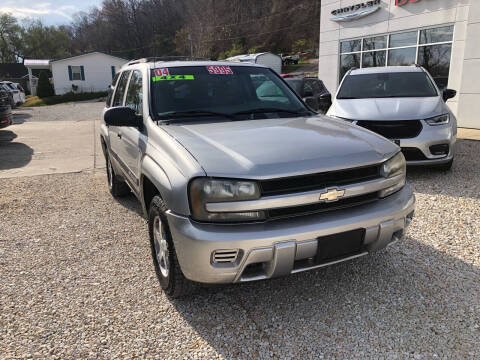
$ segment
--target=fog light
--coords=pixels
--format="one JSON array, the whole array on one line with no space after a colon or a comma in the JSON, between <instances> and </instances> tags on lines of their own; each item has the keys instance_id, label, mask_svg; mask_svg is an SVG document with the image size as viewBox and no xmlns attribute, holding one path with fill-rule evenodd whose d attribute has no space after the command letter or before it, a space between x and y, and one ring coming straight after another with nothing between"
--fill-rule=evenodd
<instances>
[{"instance_id":1,"label":"fog light","mask_svg":"<svg viewBox=\"0 0 480 360\"><path fill-rule=\"evenodd\" d=\"M432 155L447 155L449 152L449 145L447 144L436 144L438 145L434 145L430 146L430 151Z\"/></svg>"}]
</instances>

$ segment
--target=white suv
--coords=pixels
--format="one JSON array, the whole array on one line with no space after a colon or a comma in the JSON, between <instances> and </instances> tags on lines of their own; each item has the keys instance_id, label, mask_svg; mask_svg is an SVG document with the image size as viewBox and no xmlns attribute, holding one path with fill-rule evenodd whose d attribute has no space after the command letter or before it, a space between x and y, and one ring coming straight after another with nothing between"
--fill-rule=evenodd
<instances>
[{"instance_id":1,"label":"white suv","mask_svg":"<svg viewBox=\"0 0 480 360\"><path fill-rule=\"evenodd\" d=\"M26 102L25 92L23 88L22 88L20 84L8 81L2 81L0 84L6 92L7 91L10 95L11 107L13 108Z\"/></svg>"},{"instance_id":2,"label":"white suv","mask_svg":"<svg viewBox=\"0 0 480 360\"><path fill-rule=\"evenodd\" d=\"M338 90L332 105L327 113L328 116L343 119L373 131L393 141L402 148L408 165L434 165L444 170L450 169L453 162L457 130L457 120L445 102L456 95L456 91L448 89L441 91L436 85L430 74L423 68L419 66L402 66L398 67L381 67L350 70L345 76Z\"/></svg>"}]
</instances>

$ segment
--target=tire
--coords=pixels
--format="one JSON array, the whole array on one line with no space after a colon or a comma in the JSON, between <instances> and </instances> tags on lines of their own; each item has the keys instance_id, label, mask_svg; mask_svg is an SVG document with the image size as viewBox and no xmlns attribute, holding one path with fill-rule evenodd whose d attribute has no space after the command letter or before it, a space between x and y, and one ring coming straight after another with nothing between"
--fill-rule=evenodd
<instances>
[{"instance_id":1,"label":"tire","mask_svg":"<svg viewBox=\"0 0 480 360\"><path fill-rule=\"evenodd\" d=\"M167 207L161 198L157 195L152 199L149 210L148 222L151 251L156 274L161 287L167 296L171 298L177 298L191 294L195 288L195 283L185 278L178 262L166 215Z\"/></svg>"},{"instance_id":2,"label":"tire","mask_svg":"<svg viewBox=\"0 0 480 360\"><path fill-rule=\"evenodd\" d=\"M125 196L130 193L130 189L127 184L123 181L119 180L118 176L115 173L115 171L111 162L110 157L106 154L106 161L107 183L110 192L112 196L116 198Z\"/></svg>"},{"instance_id":3,"label":"tire","mask_svg":"<svg viewBox=\"0 0 480 360\"><path fill-rule=\"evenodd\" d=\"M453 157L450 161L444 164L434 166L436 167L434 168L440 171L446 171L444 172L451 170L452 164L453 166Z\"/></svg>"}]
</instances>

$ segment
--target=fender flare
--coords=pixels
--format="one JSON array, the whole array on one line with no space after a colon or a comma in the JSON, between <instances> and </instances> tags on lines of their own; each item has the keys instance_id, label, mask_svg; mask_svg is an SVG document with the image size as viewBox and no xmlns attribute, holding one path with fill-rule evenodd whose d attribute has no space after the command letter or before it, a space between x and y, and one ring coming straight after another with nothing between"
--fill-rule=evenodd
<instances>
[{"instance_id":1,"label":"fender flare","mask_svg":"<svg viewBox=\"0 0 480 360\"><path fill-rule=\"evenodd\" d=\"M146 216L148 213L147 205L145 202L144 183L145 177L154 185L160 196L165 202L168 208L170 209L171 201L172 185L169 178L166 173L158 163L154 161L151 157L145 156L141 162L140 194L140 199L142 206L143 211Z\"/></svg>"}]
</instances>

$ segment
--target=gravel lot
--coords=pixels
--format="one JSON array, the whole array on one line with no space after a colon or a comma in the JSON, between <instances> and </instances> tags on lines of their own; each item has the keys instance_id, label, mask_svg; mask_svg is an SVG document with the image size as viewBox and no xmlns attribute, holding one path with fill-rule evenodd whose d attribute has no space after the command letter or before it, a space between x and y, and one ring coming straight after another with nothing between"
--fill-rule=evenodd
<instances>
[{"instance_id":1,"label":"gravel lot","mask_svg":"<svg viewBox=\"0 0 480 360\"><path fill-rule=\"evenodd\" d=\"M0 180L0 206L2 218L0 225L0 358L171 358L284 359L357 358L472 359L480 357L480 160L480 142L462 140L459 144L454 171L446 174L425 169L410 171L409 180L418 195L416 217L403 241L382 252L346 263L289 277L237 286L204 289L194 298L170 301L165 297L158 286L150 256L146 223L139 215L140 206L132 196L118 203L108 194L104 173L99 171Z\"/></svg>"},{"instance_id":2,"label":"gravel lot","mask_svg":"<svg viewBox=\"0 0 480 360\"><path fill-rule=\"evenodd\" d=\"M29 107L24 108L20 107L14 110L14 123L18 124L25 120L32 121L40 121L44 122L51 121L76 121L88 119L95 119L99 118L105 105L105 101L102 99L96 99L87 101L66 103L49 106Z\"/></svg>"}]
</instances>

